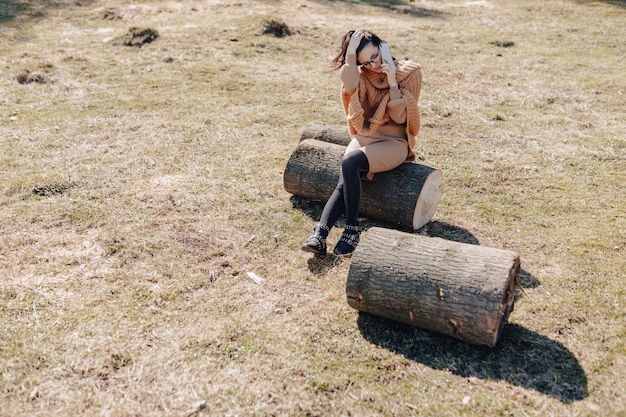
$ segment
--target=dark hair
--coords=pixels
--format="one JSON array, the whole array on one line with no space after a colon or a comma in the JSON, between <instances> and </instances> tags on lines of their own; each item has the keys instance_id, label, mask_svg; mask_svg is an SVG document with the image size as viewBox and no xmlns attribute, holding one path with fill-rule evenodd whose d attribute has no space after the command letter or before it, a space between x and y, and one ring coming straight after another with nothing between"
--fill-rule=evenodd
<instances>
[{"instance_id":1,"label":"dark hair","mask_svg":"<svg viewBox=\"0 0 626 417\"><path fill-rule=\"evenodd\" d=\"M349 30L343 37L341 43L340 49L338 53L331 62L330 71L339 70L345 63L347 50L351 37L355 30ZM356 54L358 55L368 44L372 44L377 48L381 43L385 43L382 39L375 34L367 30L363 30L364 35L360 42L359 46L357 47Z\"/></svg>"}]
</instances>

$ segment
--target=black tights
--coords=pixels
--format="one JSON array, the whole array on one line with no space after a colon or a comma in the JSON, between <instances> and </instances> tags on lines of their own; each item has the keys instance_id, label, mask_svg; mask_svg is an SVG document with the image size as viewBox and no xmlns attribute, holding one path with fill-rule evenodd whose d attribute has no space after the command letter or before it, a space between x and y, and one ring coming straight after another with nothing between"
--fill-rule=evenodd
<instances>
[{"instance_id":1,"label":"black tights","mask_svg":"<svg viewBox=\"0 0 626 417\"><path fill-rule=\"evenodd\" d=\"M341 164L340 176L337 185L323 210L320 220L320 224L328 227L328 229L333 227L342 214L346 213L346 225L354 226L358 226L358 214L362 192L361 175L369 172L369 163L365 154L360 150L356 150L344 157ZM320 232L327 235L327 231L322 229Z\"/></svg>"}]
</instances>

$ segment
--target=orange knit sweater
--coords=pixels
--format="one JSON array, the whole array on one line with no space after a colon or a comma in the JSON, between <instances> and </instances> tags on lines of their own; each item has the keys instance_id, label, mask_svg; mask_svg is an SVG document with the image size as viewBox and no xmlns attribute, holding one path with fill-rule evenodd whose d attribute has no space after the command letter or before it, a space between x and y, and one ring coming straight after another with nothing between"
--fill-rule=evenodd
<instances>
[{"instance_id":1,"label":"orange knit sweater","mask_svg":"<svg viewBox=\"0 0 626 417\"><path fill-rule=\"evenodd\" d=\"M360 78L356 90L350 93L342 89L341 97L351 135L358 134L369 137L380 126L391 120L387 111L387 104L390 99L389 86L385 75L362 69L360 69ZM405 102L407 119L406 126L406 131L409 147L407 161L416 160L412 149L416 143L415 139L420 129L420 118L418 102L422 84L422 73L419 65L410 61L396 61L396 79L400 87L400 93Z\"/></svg>"}]
</instances>

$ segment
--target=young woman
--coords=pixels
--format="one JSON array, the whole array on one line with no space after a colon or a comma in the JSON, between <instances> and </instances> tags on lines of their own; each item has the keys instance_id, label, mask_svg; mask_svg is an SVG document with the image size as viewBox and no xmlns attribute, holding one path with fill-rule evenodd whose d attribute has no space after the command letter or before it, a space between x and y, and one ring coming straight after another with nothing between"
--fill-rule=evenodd
<instances>
[{"instance_id":1,"label":"young woman","mask_svg":"<svg viewBox=\"0 0 626 417\"><path fill-rule=\"evenodd\" d=\"M338 70L342 85L341 97L352 139L346 149L342 162L338 183L323 210L320 220L313 233L302 245L302 250L325 256L327 249L326 240L330 230L344 213L346 227L334 249L335 255L350 255L355 249L359 241L358 215L362 191L361 178L372 179L375 173L391 170L404 162L414 160L415 156L412 150L420 125L418 102L422 81L421 66L409 61L396 61L391 55L388 45L374 33L364 30L353 30L344 35L339 53L333 60L332 70Z\"/></svg>"}]
</instances>

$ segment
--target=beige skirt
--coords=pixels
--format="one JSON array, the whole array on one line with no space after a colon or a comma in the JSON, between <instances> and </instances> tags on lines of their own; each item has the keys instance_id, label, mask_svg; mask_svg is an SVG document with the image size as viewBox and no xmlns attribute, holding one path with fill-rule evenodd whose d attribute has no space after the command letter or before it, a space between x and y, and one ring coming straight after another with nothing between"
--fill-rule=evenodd
<instances>
[{"instance_id":1,"label":"beige skirt","mask_svg":"<svg viewBox=\"0 0 626 417\"><path fill-rule=\"evenodd\" d=\"M408 154L408 143L406 139L400 138L372 138L359 135L355 135L347 147L344 155L357 150L361 150L367 157L369 164L369 171L366 179L371 180L376 172L377 173L391 170L406 161Z\"/></svg>"}]
</instances>

